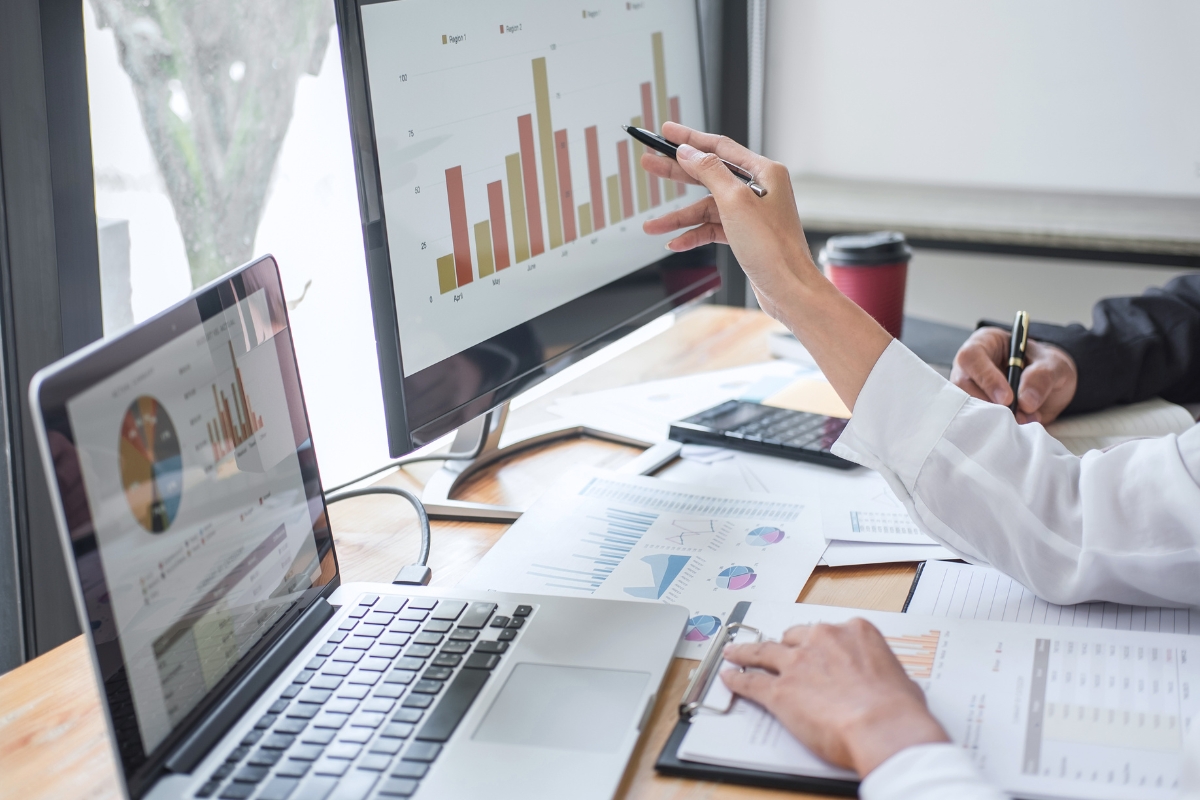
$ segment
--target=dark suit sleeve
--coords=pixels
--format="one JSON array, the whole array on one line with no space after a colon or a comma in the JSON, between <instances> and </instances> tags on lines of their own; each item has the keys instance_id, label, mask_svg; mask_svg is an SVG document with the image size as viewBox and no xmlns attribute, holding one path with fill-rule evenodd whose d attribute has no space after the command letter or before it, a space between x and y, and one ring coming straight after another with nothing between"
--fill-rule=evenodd
<instances>
[{"instance_id":1,"label":"dark suit sleeve","mask_svg":"<svg viewBox=\"0 0 1200 800\"><path fill-rule=\"evenodd\" d=\"M1064 413L1080 413L1160 396L1175 403L1200 403L1200 273L1175 278L1162 288L1151 288L1142 296L1105 299L1094 305L1091 330L1077 324L1062 326L1033 323L1029 337L1059 346L1073 357L1078 368L1079 378L1075 397Z\"/></svg>"}]
</instances>

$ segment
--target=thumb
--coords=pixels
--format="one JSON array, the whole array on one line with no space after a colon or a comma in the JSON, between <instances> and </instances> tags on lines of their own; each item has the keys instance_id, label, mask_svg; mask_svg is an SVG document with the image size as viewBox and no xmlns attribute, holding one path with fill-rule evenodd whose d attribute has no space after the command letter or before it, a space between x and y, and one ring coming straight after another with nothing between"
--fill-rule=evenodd
<instances>
[{"instance_id":1,"label":"thumb","mask_svg":"<svg viewBox=\"0 0 1200 800\"><path fill-rule=\"evenodd\" d=\"M1039 410L1054 388L1055 375L1052 367L1042 362L1035 362L1022 372L1018 394L1019 408L1027 414L1032 414Z\"/></svg>"},{"instance_id":2,"label":"thumb","mask_svg":"<svg viewBox=\"0 0 1200 800\"><path fill-rule=\"evenodd\" d=\"M680 145L677 150L677 160L683 170L707 188L718 201L718 204L731 197L732 193L747 189L724 164L718 156L712 153L705 153L685 143Z\"/></svg>"}]
</instances>

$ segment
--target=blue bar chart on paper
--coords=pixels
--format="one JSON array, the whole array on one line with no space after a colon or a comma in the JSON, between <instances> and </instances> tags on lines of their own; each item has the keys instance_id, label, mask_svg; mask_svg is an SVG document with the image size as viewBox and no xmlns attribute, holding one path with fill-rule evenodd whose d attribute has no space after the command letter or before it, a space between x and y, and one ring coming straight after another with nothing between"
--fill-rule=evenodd
<instances>
[{"instance_id":1,"label":"blue bar chart on paper","mask_svg":"<svg viewBox=\"0 0 1200 800\"><path fill-rule=\"evenodd\" d=\"M687 606L693 615L676 654L698 658L738 600L795 600L825 548L816 497L799 488L793 501L781 501L775 496L702 489L655 479L590 469L573 472L548 489L464 580L464 585L511 591L671 603Z\"/></svg>"}]
</instances>

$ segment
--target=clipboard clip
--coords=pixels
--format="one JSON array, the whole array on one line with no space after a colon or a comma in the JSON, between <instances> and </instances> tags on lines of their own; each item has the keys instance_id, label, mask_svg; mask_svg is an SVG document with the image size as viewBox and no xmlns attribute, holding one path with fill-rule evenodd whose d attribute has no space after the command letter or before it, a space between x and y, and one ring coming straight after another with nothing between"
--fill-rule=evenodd
<instances>
[{"instance_id":1,"label":"clipboard clip","mask_svg":"<svg viewBox=\"0 0 1200 800\"><path fill-rule=\"evenodd\" d=\"M739 622L724 624L722 630L691 679L679 707L680 718L689 719L702 709L710 710L722 714L726 713L732 708L733 700L724 709L705 705L703 701L717 675L717 669L723 661L723 652L725 647L739 630L746 630L754 633L756 643L763 641L763 633L758 629Z\"/></svg>"}]
</instances>

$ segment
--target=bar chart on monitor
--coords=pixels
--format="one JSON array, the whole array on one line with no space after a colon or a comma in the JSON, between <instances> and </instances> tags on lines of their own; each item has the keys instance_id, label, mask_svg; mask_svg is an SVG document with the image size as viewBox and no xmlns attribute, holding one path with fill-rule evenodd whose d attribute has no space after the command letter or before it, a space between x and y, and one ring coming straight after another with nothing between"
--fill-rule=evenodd
<instances>
[{"instance_id":1,"label":"bar chart on monitor","mask_svg":"<svg viewBox=\"0 0 1200 800\"><path fill-rule=\"evenodd\" d=\"M640 4L606 3L592 9L535 7L523 2L459 4L391 3L364 6L362 13L389 249L407 373L421 368L661 258L663 239L644 235L640 222L701 197L698 188L649 175L640 164L643 147L626 136L622 124L660 130L665 121L704 125L694 13L687 2Z\"/></svg>"}]
</instances>

